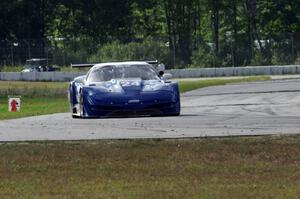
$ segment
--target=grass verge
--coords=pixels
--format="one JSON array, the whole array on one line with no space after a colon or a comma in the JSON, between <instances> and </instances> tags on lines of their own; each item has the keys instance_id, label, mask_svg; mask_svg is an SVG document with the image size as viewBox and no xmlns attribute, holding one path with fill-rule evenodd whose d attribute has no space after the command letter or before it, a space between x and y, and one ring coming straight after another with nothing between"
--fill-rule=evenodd
<instances>
[{"instance_id":1,"label":"grass verge","mask_svg":"<svg viewBox=\"0 0 300 199\"><path fill-rule=\"evenodd\" d=\"M234 83L249 82L260 81L264 81L271 80L271 77L267 76L255 76L253 77L238 78L226 79L219 79L221 78L215 79L197 80L191 80L187 81L181 80L179 82L180 91L183 92L181 93L193 90L211 86L226 85L224 84Z\"/></svg>"},{"instance_id":2,"label":"grass verge","mask_svg":"<svg viewBox=\"0 0 300 199\"><path fill-rule=\"evenodd\" d=\"M0 119L10 119L31 116L39 115L56 113L61 112L69 112L69 107L67 99L67 94L68 82L32 82L10 81L0 81ZM260 76L256 77L249 77L234 79L219 79L188 81L179 81L180 91L185 92L192 90L210 86L223 85L229 83L247 82L254 81L270 80L270 77ZM15 113L8 113L7 96L9 95L20 95L22 98L21 112Z\"/></svg>"},{"instance_id":3,"label":"grass verge","mask_svg":"<svg viewBox=\"0 0 300 199\"><path fill-rule=\"evenodd\" d=\"M0 145L0 198L57 198L297 198L300 194L300 136L260 137L238 138L179 140L90 141L72 142L41 142L19 143L6 143Z\"/></svg>"},{"instance_id":4,"label":"grass verge","mask_svg":"<svg viewBox=\"0 0 300 199\"><path fill-rule=\"evenodd\" d=\"M21 111L19 112L8 112L8 103L7 96L5 97L0 97L0 120L3 119L11 119L24 117L40 115L50 114L54 113L67 112L71 109L70 108L66 97L32 97L34 98L29 97L25 97L21 98Z\"/></svg>"},{"instance_id":5,"label":"grass verge","mask_svg":"<svg viewBox=\"0 0 300 199\"><path fill-rule=\"evenodd\" d=\"M11 119L32 116L49 114L63 112L67 112L70 110L67 98L67 93L68 83L64 82L33 82L11 81L0 81L0 119ZM21 112L8 112L8 95L16 95L21 96Z\"/></svg>"}]
</instances>

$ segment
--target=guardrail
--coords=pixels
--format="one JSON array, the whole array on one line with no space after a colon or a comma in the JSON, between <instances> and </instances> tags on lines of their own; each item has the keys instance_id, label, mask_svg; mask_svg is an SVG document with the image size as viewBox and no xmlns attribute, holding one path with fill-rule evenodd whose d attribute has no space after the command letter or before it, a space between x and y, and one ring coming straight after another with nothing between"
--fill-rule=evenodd
<instances>
[{"instance_id":1,"label":"guardrail","mask_svg":"<svg viewBox=\"0 0 300 199\"><path fill-rule=\"evenodd\" d=\"M266 75L273 75L296 74L300 74L300 65L289 65L285 66L262 66L240 67L214 68L197 68L181 69L177 69L167 70L166 72L172 74L173 78L186 78L209 77L234 76L243 76ZM0 80L5 81L69 81L73 79L78 76L86 74L83 72L30 72L26 73L18 72L0 72Z\"/></svg>"},{"instance_id":2,"label":"guardrail","mask_svg":"<svg viewBox=\"0 0 300 199\"><path fill-rule=\"evenodd\" d=\"M174 69L167 71L172 74L174 78L186 78L207 77L212 77L233 76L244 76L265 75L274 75L295 74L300 74L300 65L289 65L285 66L260 66L242 67L238 67L216 68L204 68L178 69Z\"/></svg>"}]
</instances>

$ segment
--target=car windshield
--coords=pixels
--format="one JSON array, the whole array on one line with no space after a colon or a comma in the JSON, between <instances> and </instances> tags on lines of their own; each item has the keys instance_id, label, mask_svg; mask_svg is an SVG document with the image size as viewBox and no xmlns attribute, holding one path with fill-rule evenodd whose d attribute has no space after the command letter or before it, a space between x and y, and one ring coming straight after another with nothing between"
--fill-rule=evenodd
<instances>
[{"instance_id":1,"label":"car windshield","mask_svg":"<svg viewBox=\"0 0 300 199\"><path fill-rule=\"evenodd\" d=\"M150 66L146 65L120 65L116 66L106 66L92 71L89 76L89 82L98 82L109 81L112 79L121 79L136 78L140 78L143 80L153 80L158 79L158 77L155 71Z\"/></svg>"}]
</instances>

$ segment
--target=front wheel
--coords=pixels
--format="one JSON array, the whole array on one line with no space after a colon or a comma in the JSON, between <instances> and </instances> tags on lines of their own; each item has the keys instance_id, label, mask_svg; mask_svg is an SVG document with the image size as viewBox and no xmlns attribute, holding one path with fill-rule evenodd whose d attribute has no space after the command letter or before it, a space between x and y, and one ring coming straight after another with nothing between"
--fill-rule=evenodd
<instances>
[{"instance_id":1,"label":"front wheel","mask_svg":"<svg viewBox=\"0 0 300 199\"><path fill-rule=\"evenodd\" d=\"M173 116L179 116L181 111L180 95L179 89L178 85L177 87L177 94L176 98L177 96L177 101L175 107L175 114L174 112Z\"/></svg>"},{"instance_id":2,"label":"front wheel","mask_svg":"<svg viewBox=\"0 0 300 199\"><path fill-rule=\"evenodd\" d=\"M75 119L82 118L80 116L74 115L72 113L72 118Z\"/></svg>"},{"instance_id":3,"label":"front wheel","mask_svg":"<svg viewBox=\"0 0 300 199\"><path fill-rule=\"evenodd\" d=\"M84 100L82 91L80 91L79 102L79 109L80 117L83 118L85 117L85 112L84 107L83 103L84 105Z\"/></svg>"},{"instance_id":4,"label":"front wheel","mask_svg":"<svg viewBox=\"0 0 300 199\"><path fill-rule=\"evenodd\" d=\"M176 110L174 114L171 115L173 116L179 116L180 114L181 109L180 105L180 101L179 100L176 104L176 106L175 110Z\"/></svg>"}]
</instances>

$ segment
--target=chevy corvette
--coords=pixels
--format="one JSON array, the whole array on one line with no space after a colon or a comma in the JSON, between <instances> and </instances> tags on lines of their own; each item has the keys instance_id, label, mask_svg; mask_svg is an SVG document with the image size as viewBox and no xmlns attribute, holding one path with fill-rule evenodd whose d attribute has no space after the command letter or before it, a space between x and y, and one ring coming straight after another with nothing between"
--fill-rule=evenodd
<instances>
[{"instance_id":1,"label":"chevy corvette","mask_svg":"<svg viewBox=\"0 0 300 199\"><path fill-rule=\"evenodd\" d=\"M113 62L111 63L106 63L96 64L88 71L86 75L75 78L69 85L69 100L71 107L71 111L74 118L79 117L83 118L90 117L115 117L138 116L178 116L180 113L180 97L178 83L170 81L171 75L169 74L165 74L161 71L157 71L152 65L146 62Z\"/></svg>"}]
</instances>

